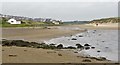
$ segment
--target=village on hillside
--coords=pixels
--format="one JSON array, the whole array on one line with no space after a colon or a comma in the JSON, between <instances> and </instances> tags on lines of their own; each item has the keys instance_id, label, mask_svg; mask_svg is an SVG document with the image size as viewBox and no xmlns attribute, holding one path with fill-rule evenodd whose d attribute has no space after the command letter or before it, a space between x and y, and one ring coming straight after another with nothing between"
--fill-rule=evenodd
<instances>
[{"instance_id":1,"label":"village on hillside","mask_svg":"<svg viewBox=\"0 0 120 65\"><path fill-rule=\"evenodd\" d=\"M33 18L20 16L6 15L0 14L0 19L3 26L5 25L3 24L7 24L6 23L11 25L12 24L21 24L32 25L36 26L35 25L37 26L38 25L43 25L43 24L47 25L51 24L49 25L60 25L62 22L62 20L57 20L49 18Z\"/></svg>"}]
</instances>

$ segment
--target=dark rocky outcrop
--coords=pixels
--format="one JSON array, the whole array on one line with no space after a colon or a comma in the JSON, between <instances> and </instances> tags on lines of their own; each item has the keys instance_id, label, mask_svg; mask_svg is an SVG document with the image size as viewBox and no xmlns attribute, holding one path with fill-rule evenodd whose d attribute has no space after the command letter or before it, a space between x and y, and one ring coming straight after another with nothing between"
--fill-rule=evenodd
<instances>
[{"instance_id":1,"label":"dark rocky outcrop","mask_svg":"<svg viewBox=\"0 0 120 65\"><path fill-rule=\"evenodd\" d=\"M83 60L81 61L83 62L91 62L91 60L87 59Z\"/></svg>"},{"instance_id":2,"label":"dark rocky outcrop","mask_svg":"<svg viewBox=\"0 0 120 65\"><path fill-rule=\"evenodd\" d=\"M62 56L62 54L58 54L58 56Z\"/></svg>"},{"instance_id":3,"label":"dark rocky outcrop","mask_svg":"<svg viewBox=\"0 0 120 65\"><path fill-rule=\"evenodd\" d=\"M85 47L80 44L76 44L77 48L84 49L84 48Z\"/></svg>"},{"instance_id":4,"label":"dark rocky outcrop","mask_svg":"<svg viewBox=\"0 0 120 65\"><path fill-rule=\"evenodd\" d=\"M103 61L108 60L104 57L98 57L100 58L96 58L96 60L101 61Z\"/></svg>"},{"instance_id":5,"label":"dark rocky outcrop","mask_svg":"<svg viewBox=\"0 0 120 65\"><path fill-rule=\"evenodd\" d=\"M98 50L97 52L102 52Z\"/></svg>"},{"instance_id":6,"label":"dark rocky outcrop","mask_svg":"<svg viewBox=\"0 0 120 65\"><path fill-rule=\"evenodd\" d=\"M72 38L71 40L78 40L76 38Z\"/></svg>"},{"instance_id":7,"label":"dark rocky outcrop","mask_svg":"<svg viewBox=\"0 0 120 65\"><path fill-rule=\"evenodd\" d=\"M90 46L92 45L86 44L83 45L86 46Z\"/></svg>"},{"instance_id":8,"label":"dark rocky outcrop","mask_svg":"<svg viewBox=\"0 0 120 65\"><path fill-rule=\"evenodd\" d=\"M67 49L76 49L76 47L68 46Z\"/></svg>"},{"instance_id":9,"label":"dark rocky outcrop","mask_svg":"<svg viewBox=\"0 0 120 65\"><path fill-rule=\"evenodd\" d=\"M91 49L95 49L95 47L91 47Z\"/></svg>"},{"instance_id":10,"label":"dark rocky outcrop","mask_svg":"<svg viewBox=\"0 0 120 65\"><path fill-rule=\"evenodd\" d=\"M62 49L63 47L62 43L61 45L60 43L57 47L58 49Z\"/></svg>"},{"instance_id":11,"label":"dark rocky outcrop","mask_svg":"<svg viewBox=\"0 0 120 65\"><path fill-rule=\"evenodd\" d=\"M91 48L89 47L84 47L85 50L89 50Z\"/></svg>"},{"instance_id":12,"label":"dark rocky outcrop","mask_svg":"<svg viewBox=\"0 0 120 65\"><path fill-rule=\"evenodd\" d=\"M56 46L52 45L48 45L44 43L30 42L22 40L2 40L2 46L13 46L26 47L38 48L49 49L53 49L58 48Z\"/></svg>"},{"instance_id":13,"label":"dark rocky outcrop","mask_svg":"<svg viewBox=\"0 0 120 65\"><path fill-rule=\"evenodd\" d=\"M83 37L83 35L79 35L78 37Z\"/></svg>"}]
</instances>

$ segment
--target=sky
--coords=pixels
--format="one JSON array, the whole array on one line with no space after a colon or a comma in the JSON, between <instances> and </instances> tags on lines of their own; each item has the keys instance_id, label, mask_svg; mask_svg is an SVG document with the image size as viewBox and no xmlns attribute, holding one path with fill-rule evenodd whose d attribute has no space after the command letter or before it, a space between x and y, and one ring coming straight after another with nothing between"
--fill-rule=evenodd
<instances>
[{"instance_id":1,"label":"sky","mask_svg":"<svg viewBox=\"0 0 120 65\"><path fill-rule=\"evenodd\" d=\"M0 11L1 12L3 13L1 14L14 15L22 16L33 17L49 18L56 19L66 21L75 20L79 20L84 21L82 20L86 21L95 19L104 18L113 17L117 17L118 15L118 2L112 1L112 0L107 1L107 0L105 2L103 1L93 1L95 0L88 2L90 1L83 2L85 1L76 2L78 1L71 2L73 1L63 1L59 2L55 1L48 1L46 0L46 2L41 1L39 2L35 1L31 2L23 2L26 0L18 2L13 0L14 1L9 2L9 1L4 0L4 2L2 2L2 6L0 3L1 6L0 7L1 8Z\"/></svg>"}]
</instances>

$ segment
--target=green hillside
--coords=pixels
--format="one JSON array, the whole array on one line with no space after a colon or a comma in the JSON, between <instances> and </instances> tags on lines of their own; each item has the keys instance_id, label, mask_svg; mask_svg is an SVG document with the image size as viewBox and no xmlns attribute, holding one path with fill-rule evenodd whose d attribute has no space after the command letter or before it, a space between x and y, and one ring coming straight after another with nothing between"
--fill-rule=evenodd
<instances>
[{"instance_id":1,"label":"green hillside","mask_svg":"<svg viewBox=\"0 0 120 65\"><path fill-rule=\"evenodd\" d=\"M0 18L0 26L3 27L33 27L46 26L57 26L57 25L50 22L49 23L47 22L38 22L26 20L21 20L22 24L14 24L14 25L7 22L9 19L5 18L1 17L3 18ZM60 24L59 23L59 25L60 25Z\"/></svg>"},{"instance_id":2,"label":"green hillside","mask_svg":"<svg viewBox=\"0 0 120 65\"><path fill-rule=\"evenodd\" d=\"M115 17L111 18L106 18L98 19L90 21L90 23L120 23L120 18L118 17Z\"/></svg>"}]
</instances>

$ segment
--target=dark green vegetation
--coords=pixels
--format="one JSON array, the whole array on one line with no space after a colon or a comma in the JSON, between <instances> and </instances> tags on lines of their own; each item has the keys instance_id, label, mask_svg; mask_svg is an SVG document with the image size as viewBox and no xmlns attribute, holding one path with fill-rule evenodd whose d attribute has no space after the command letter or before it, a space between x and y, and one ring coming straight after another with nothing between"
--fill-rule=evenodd
<instances>
[{"instance_id":1,"label":"dark green vegetation","mask_svg":"<svg viewBox=\"0 0 120 65\"><path fill-rule=\"evenodd\" d=\"M120 23L120 17L115 17L113 18L106 18L98 19L90 21L90 23Z\"/></svg>"},{"instance_id":2,"label":"dark green vegetation","mask_svg":"<svg viewBox=\"0 0 120 65\"><path fill-rule=\"evenodd\" d=\"M9 40L3 39L2 42L2 46L12 46L25 47L37 48L50 49L55 49L56 48L57 50L57 47L53 45L48 45L44 43L31 42L20 40Z\"/></svg>"},{"instance_id":3,"label":"dark green vegetation","mask_svg":"<svg viewBox=\"0 0 120 65\"><path fill-rule=\"evenodd\" d=\"M57 46L54 44L47 44L43 43L31 42L20 40L10 40L2 39L2 46L12 46L25 47L37 48L50 49L77 49L74 47L65 47L61 44L57 45Z\"/></svg>"},{"instance_id":4,"label":"dark green vegetation","mask_svg":"<svg viewBox=\"0 0 120 65\"><path fill-rule=\"evenodd\" d=\"M9 18L2 17L1 19L0 17L0 26L3 27L35 27L48 26L59 26L64 24L61 22L59 23L61 24L56 24L49 22L38 22L27 20L21 20L21 23L23 24L11 24L7 22L9 19Z\"/></svg>"},{"instance_id":5,"label":"dark green vegetation","mask_svg":"<svg viewBox=\"0 0 120 65\"><path fill-rule=\"evenodd\" d=\"M55 44L47 44L43 42L40 43L36 42L30 42L22 40L10 40L2 39L2 46L12 46L25 47L37 48L50 49L82 49L80 50L84 49L89 50L90 48L90 45L89 44L85 44L83 47L81 44L76 44L76 47L70 46L64 47L64 45L62 44L57 45ZM92 49L96 48L94 47L95 48L91 48Z\"/></svg>"}]
</instances>

